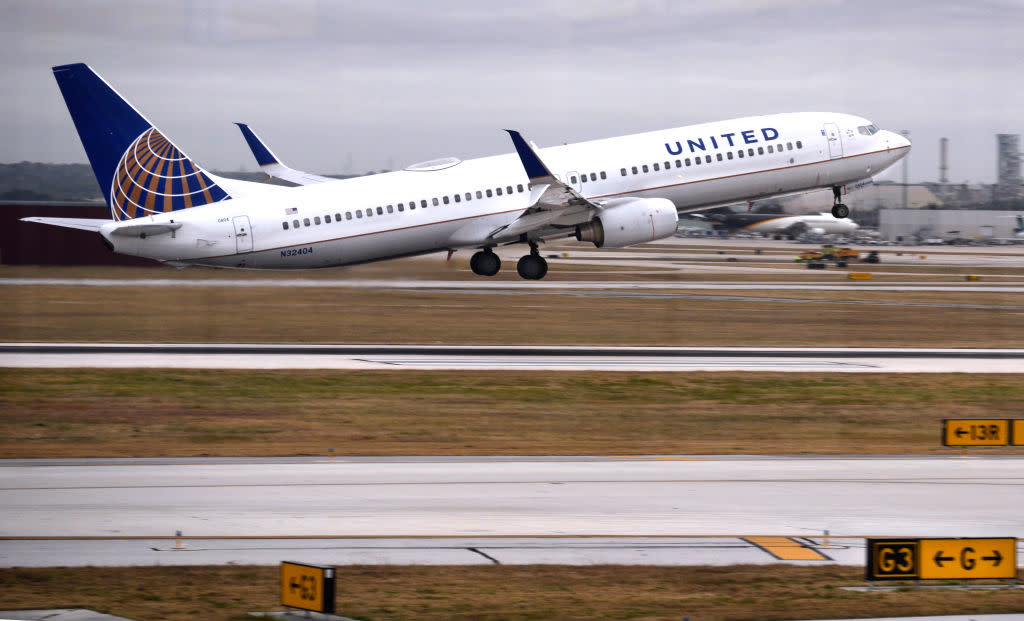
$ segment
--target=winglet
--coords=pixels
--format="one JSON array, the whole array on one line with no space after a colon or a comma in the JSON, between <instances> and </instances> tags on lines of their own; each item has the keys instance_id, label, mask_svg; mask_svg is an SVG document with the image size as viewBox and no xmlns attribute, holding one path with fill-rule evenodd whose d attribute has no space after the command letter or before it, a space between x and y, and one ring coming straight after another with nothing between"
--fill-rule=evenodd
<instances>
[{"instance_id":1,"label":"winglet","mask_svg":"<svg viewBox=\"0 0 1024 621\"><path fill-rule=\"evenodd\" d=\"M538 156L531 146L526 142L518 131L507 129L505 131L509 133L529 179L533 181L554 177Z\"/></svg>"},{"instance_id":2,"label":"winglet","mask_svg":"<svg viewBox=\"0 0 1024 621\"><path fill-rule=\"evenodd\" d=\"M245 123L236 122L255 158L260 166L278 164L281 162Z\"/></svg>"}]
</instances>

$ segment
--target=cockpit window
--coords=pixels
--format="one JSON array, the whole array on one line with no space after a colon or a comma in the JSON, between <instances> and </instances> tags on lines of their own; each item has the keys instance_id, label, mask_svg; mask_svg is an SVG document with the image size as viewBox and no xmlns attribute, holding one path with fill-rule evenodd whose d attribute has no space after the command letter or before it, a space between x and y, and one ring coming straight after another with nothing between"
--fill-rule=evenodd
<instances>
[{"instance_id":1,"label":"cockpit window","mask_svg":"<svg viewBox=\"0 0 1024 621\"><path fill-rule=\"evenodd\" d=\"M858 132L865 135L873 135L880 130L873 124L870 125L862 126L858 126Z\"/></svg>"}]
</instances>

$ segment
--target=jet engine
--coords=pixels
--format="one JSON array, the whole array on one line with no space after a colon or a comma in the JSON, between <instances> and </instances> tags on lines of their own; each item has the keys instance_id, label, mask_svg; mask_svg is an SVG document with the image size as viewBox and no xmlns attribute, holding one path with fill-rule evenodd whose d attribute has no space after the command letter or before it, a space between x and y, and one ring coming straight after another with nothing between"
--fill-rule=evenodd
<instances>
[{"instance_id":1,"label":"jet engine","mask_svg":"<svg viewBox=\"0 0 1024 621\"><path fill-rule=\"evenodd\" d=\"M606 202L598 215L590 221L576 227L575 235L577 240L592 243L599 248L617 248L664 238L673 235L677 229L678 217L675 205L670 200L659 198L648 199L622 199Z\"/></svg>"}]
</instances>

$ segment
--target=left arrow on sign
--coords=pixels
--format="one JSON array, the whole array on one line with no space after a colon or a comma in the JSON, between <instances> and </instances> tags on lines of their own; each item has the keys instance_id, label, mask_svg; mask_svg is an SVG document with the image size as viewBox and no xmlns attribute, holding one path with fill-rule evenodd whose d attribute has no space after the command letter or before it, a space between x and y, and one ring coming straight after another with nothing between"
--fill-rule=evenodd
<instances>
[{"instance_id":1,"label":"left arrow on sign","mask_svg":"<svg viewBox=\"0 0 1024 621\"><path fill-rule=\"evenodd\" d=\"M938 550L934 558L935 563L940 567L943 567L943 561L951 561L956 560L951 556L943 556L943 550Z\"/></svg>"}]
</instances>

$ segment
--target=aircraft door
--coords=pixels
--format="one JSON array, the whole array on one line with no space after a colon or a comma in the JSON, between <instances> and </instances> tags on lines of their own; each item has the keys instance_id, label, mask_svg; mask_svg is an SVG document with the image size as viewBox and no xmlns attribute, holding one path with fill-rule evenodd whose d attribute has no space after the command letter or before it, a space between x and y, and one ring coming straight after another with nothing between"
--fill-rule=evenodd
<instances>
[{"instance_id":1,"label":"aircraft door","mask_svg":"<svg viewBox=\"0 0 1024 621\"><path fill-rule=\"evenodd\" d=\"M566 173L565 183L570 186L578 192L582 192L582 178L580 174L576 171L570 171Z\"/></svg>"},{"instance_id":2,"label":"aircraft door","mask_svg":"<svg viewBox=\"0 0 1024 621\"><path fill-rule=\"evenodd\" d=\"M841 137L837 123L825 123L823 132L827 139L830 159L835 159L843 156L843 149Z\"/></svg>"},{"instance_id":3,"label":"aircraft door","mask_svg":"<svg viewBox=\"0 0 1024 621\"><path fill-rule=\"evenodd\" d=\"M237 216L233 218L236 243L236 252L240 254L243 253L252 252L253 248L253 241L251 231L251 225L248 216Z\"/></svg>"}]
</instances>

